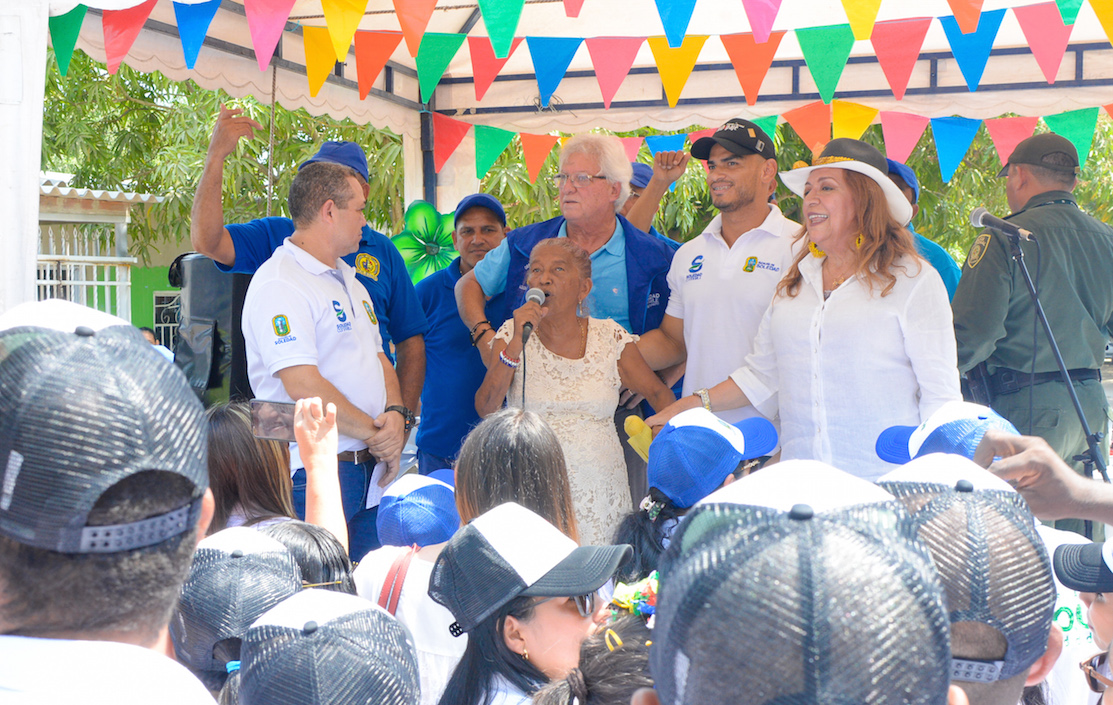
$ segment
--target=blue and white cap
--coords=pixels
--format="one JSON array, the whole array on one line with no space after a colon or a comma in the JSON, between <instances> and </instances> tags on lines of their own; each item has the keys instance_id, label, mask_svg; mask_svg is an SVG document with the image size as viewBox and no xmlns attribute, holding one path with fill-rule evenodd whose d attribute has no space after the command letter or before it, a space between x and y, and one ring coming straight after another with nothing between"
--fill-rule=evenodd
<instances>
[{"instance_id":1,"label":"blue and white cap","mask_svg":"<svg viewBox=\"0 0 1113 705\"><path fill-rule=\"evenodd\" d=\"M460 518L456 507L454 488L432 477L412 474L404 475L386 489L381 500L376 521L379 539L383 545L404 546L429 546L447 541L460 526Z\"/></svg>"},{"instance_id":2,"label":"blue and white cap","mask_svg":"<svg viewBox=\"0 0 1113 705\"><path fill-rule=\"evenodd\" d=\"M876 442L875 449L878 456L888 462L902 464L914 458L933 453L947 453L960 455L972 460L976 449L988 429L995 429L1018 435L1018 431L1013 424L989 407L961 401L952 401L943 405L919 426L892 426L882 432Z\"/></svg>"}]
</instances>

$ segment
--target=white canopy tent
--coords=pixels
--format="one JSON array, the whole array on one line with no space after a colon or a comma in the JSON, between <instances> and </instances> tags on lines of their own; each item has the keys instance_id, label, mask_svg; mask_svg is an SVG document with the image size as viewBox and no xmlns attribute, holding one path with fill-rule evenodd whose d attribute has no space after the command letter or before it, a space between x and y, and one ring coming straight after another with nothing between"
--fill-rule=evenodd
<instances>
[{"instance_id":1,"label":"white canopy tent","mask_svg":"<svg viewBox=\"0 0 1113 705\"><path fill-rule=\"evenodd\" d=\"M310 96L302 27L326 26L321 0L296 0L268 70L259 70L242 1L222 0L193 69L186 68L171 0L159 0L123 62L141 71L158 71L175 80L192 79L204 88L221 88L236 97L250 95L262 101L391 129L403 137L406 174L406 201L430 196L429 185L436 183L435 200L448 204L477 189L471 140L465 140L436 178L430 174L428 119L424 141L422 111L433 110L468 122L536 133L593 129L630 130L645 126L668 130L717 125L731 117L781 114L819 98L793 32L785 34L756 106L747 105L719 35L751 31L741 0L699 0L687 29L687 35L710 34L676 107L669 108L650 48L644 43L609 109L605 109L588 50L582 44L546 110L537 107L539 93L527 42L518 47L482 100L475 100L468 43L455 55L428 106L420 102L415 62L402 42L366 99L360 100L353 52L314 96ZM835 97L931 117L954 115L989 119L1009 112L1040 116L1113 101L1113 49L1089 4L1083 4L1054 85L1047 83L1013 14L1006 13L978 90L970 93L939 22L932 21L903 100L896 101L868 40L856 41ZM48 14L62 14L75 3L22 0L0 8L0 59L6 59L0 85L0 113L4 124L17 126L0 136L0 158L10 166L0 171L0 208L13 215L2 239L4 281L0 288L0 311L33 296L41 124ZM527 0L515 36L658 36L664 33L654 0L585 0L578 18L568 18L561 0ZM773 30L843 24L848 20L841 3L810 0L783 0ZM441 0L425 31L486 36L486 31L475 0ZM92 0L76 46L100 62L106 60L100 9L121 9L138 4L138 0ZM877 21L953 14L946 0L887 0L880 5ZM368 0L360 30L399 30L392 0ZM985 0L982 13L1021 4L1013 0Z\"/></svg>"}]
</instances>

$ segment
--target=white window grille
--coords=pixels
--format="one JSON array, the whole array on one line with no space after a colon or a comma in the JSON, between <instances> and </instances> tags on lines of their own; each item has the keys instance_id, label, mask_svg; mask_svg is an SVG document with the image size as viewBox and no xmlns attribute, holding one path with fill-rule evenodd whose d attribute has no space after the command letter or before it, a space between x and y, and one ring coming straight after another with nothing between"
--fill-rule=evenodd
<instances>
[{"instance_id":1,"label":"white window grille","mask_svg":"<svg viewBox=\"0 0 1113 705\"><path fill-rule=\"evenodd\" d=\"M174 351L178 333L180 320L181 294L177 291L161 291L154 293L154 332L159 343Z\"/></svg>"},{"instance_id":2,"label":"white window grille","mask_svg":"<svg viewBox=\"0 0 1113 705\"><path fill-rule=\"evenodd\" d=\"M91 307L130 321L130 267L138 261L134 258L126 256L126 225L106 223L41 223L40 228L39 251L37 261L37 300L60 298Z\"/></svg>"}]
</instances>

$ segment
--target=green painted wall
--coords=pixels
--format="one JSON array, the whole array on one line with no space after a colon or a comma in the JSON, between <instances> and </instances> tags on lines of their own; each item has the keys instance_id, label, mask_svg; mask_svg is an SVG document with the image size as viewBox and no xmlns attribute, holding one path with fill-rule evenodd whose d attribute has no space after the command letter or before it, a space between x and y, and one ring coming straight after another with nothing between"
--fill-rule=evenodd
<instances>
[{"instance_id":1,"label":"green painted wall","mask_svg":"<svg viewBox=\"0 0 1113 705\"><path fill-rule=\"evenodd\" d=\"M157 267L131 267L131 302L132 324L138 327L154 327L153 315L154 295L155 291L171 291L177 289L168 284L167 279L169 267L165 266Z\"/></svg>"}]
</instances>

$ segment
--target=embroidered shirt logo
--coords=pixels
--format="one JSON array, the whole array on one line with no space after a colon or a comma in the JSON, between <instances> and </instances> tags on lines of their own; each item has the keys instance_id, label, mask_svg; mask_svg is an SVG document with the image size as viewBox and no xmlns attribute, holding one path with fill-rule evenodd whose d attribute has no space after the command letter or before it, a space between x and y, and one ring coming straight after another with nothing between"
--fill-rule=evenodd
<instances>
[{"instance_id":1,"label":"embroidered shirt logo","mask_svg":"<svg viewBox=\"0 0 1113 705\"><path fill-rule=\"evenodd\" d=\"M346 314L342 306L339 301L333 300L332 302L333 308L338 320L341 322L345 322L347 318Z\"/></svg>"},{"instance_id":2,"label":"embroidered shirt logo","mask_svg":"<svg viewBox=\"0 0 1113 705\"><path fill-rule=\"evenodd\" d=\"M365 253L361 253L356 257L355 264L355 268L358 273L377 281L381 268L379 261L372 255Z\"/></svg>"},{"instance_id":3,"label":"embroidered shirt logo","mask_svg":"<svg viewBox=\"0 0 1113 705\"><path fill-rule=\"evenodd\" d=\"M703 255L697 255L692 261L689 268L689 273L686 278L686 280L698 280L702 278Z\"/></svg>"},{"instance_id":4,"label":"embroidered shirt logo","mask_svg":"<svg viewBox=\"0 0 1113 705\"><path fill-rule=\"evenodd\" d=\"M743 268L744 272L753 272L758 264L758 258L752 256L747 259Z\"/></svg>"},{"instance_id":5,"label":"embroidered shirt logo","mask_svg":"<svg viewBox=\"0 0 1113 705\"><path fill-rule=\"evenodd\" d=\"M362 303L369 318L372 323L376 325L378 324L377 317L376 317L371 303L366 300L363 300Z\"/></svg>"},{"instance_id":6,"label":"embroidered shirt logo","mask_svg":"<svg viewBox=\"0 0 1113 705\"><path fill-rule=\"evenodd\" d=\"M272 320L272 325L275 335L281 337L286 336L290 334L290 329L288 319L285 315L276 315Z\"/></svg>"}]
</instances>

